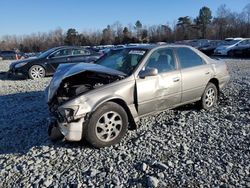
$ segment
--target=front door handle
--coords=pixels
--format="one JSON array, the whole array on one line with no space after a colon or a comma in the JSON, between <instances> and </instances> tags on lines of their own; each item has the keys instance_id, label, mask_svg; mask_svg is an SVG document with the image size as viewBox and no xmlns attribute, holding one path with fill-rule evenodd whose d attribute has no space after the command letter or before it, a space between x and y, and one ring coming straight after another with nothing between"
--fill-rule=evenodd
<instances>
[{"instance_id":1,"label":"front door handle","mask_svg":"<svg viewBox=\"0 0 250 188\"><path fill-rule=\"evenodd\" d=\"M175 77L174 79L173 77L173 82L177 82L181 80L180 79L179 77Z\"/></svg>"},{"instance_id":2,"label":"front door handle","mask_svg":"<svg viewBox=\"0 0 250 188\"><path fill-rule=\"evenodd\" d=\"M208 72L204 73L207 75L210 74L209 70Z\"/></svg>"}]
</instances>

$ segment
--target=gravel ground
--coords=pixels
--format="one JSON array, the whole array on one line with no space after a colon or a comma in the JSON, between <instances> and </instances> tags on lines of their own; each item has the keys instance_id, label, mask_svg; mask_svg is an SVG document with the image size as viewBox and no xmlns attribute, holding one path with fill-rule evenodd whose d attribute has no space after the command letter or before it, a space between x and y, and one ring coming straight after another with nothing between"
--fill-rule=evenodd
<instances>
[{"instance_id":1,"label":"gravel ground","mask_svg":"<svg viewBox=\"0 0 250 188\"><path fill-rule=\"evenodd\" d=\"M129 131L120 144L108 148L94 149L85 143L78 143L60 142L55 144L49 141L47 135L46 119L48 111L44 98L44 90L51 78L47 78L39 81L27 80L8 79L4 72L8 70L9 61L0 62L0 176L0 187L220 187L250 187L250 74L250 60L233 60L225 59L230 70L231 80L220 97L219 105L210 111L199 110L193 105L188 105L180 108L159 113L141 119L139 130Z\"/></svg>"}]
</instances>

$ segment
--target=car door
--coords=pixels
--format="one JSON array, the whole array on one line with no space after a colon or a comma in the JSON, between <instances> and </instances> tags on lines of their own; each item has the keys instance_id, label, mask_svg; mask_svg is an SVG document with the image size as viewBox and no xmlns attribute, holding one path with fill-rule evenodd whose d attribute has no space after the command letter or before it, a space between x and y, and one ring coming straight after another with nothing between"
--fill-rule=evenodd
<instances>
[{"instance_id":1,"label":"car door","mask_svg":"<svg viewBox=\"0 0 250 188\"><path fill-rule=\"evenodd\" d=\"M71 49L62 49L58 50L54 52L50 55L49 54L47 63L55 70L56 70L56 69L60 64L64 63L68 63L70 59L69 57L70 57L72 52Z\"/></svg>"},{"instance_id":2,"label":"car door","mask_svg":"<svg viewBox=\"0 0 250 188\"><path fill-rule=\"evenodd\" d=\"M196 52L191 49L187 47L177 47L176 50L177 55L180 66L181 71L182 87L182 95L181 99L182 103L190 101L195 100L201 97L204 91L207 84L211 78L213 71L211 65L206 63L207 62L200 57Z\"/></svg>"},{"instance_id":3,"label":"car door","mask_svg":"<svg viewBox=\"0 0 250 188\"><path fill-rule=\"evenodd\" d=\"M154 68L158 70L158 74L154 76L138 77L136 80L136 86L138 106L138 111L139 115L143 115L154 111L158 111L174 106L180 102L181 98L181 76L176 64L176 60L172 49L168 48L162 48L152 53L152 54L147 61L143 69L139 74L139 75L144 71Z\"/></svg>"}]
</instances>

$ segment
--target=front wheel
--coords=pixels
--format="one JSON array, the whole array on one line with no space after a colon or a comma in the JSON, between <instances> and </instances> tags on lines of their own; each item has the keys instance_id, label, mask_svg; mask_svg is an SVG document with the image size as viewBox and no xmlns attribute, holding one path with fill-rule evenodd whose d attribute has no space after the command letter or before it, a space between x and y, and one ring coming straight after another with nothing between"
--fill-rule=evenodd
<instances>
[{"instance_id":1,"label":"front wheel","mask_svg":"<svg viewBox=\"0 0 250 188\"><path fill-rule=\"evenodd\" d=\"M229 51L228 54L229 57L233 58L235 56L233 51Z\"/></svg>"},{"instance_id":2,"label":"front wheel","mask_svg":"<svg viewBox=\"0 0 250 188\"><path fill-rule=\"evenodd\" d=\"M216 86L212 83L208 83L208 84L202 96L201 101L201 107L204 109L210 109L217 103L218 97L218 91Z\"/></svg>"},{"instance_id":3,"label":"front wheel","mask_svg":"<svg viewBox=\"0 0 250 188\"><path fill-rule=\"evenodd\" d=\"M126 111L119 105L116 103L112 102L108 102L98 108L92 115L90 118L90 120L86 126L84 131L86 140L92 145L97 148L105 147L108 146L113 145L119 142L125 135L128 128L128 119Z\"/></svg>"},{"instance_id":4,"label":"front wheel","mask_svg":"<svg viewBox=\"0 0 250 188\"><path fill-rule=\"evenodd\" d=\"M33 65L29 70L29 78L34 79L39 79L45 77L45 70L42 66L38 65Z\"/></svg>"},{"instance_id":5,"label":"front wheel","mask_svg":"<svg viewBox=\"0 0 250 188\"><path fill-rule=\"evenodd\" d=\"M53 125L49 125L48 132L49 139L53 142L55 142L59 140L63 139L64 136L63 136L58 127L57 127Z\"/></svg>"}]
</instances>

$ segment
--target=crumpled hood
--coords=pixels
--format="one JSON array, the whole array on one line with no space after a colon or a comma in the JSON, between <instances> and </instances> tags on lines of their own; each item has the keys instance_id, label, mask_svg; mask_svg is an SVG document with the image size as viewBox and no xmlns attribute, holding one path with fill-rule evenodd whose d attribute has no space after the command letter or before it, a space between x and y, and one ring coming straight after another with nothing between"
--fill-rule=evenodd
<instances>
[{"instance_id":1,"label":"crumpled hood","mask_svg":"<svg viewBox=\"0 0 250 188\"><path fill-rule=\"evenodd\" d=\"M61 83L64 79L83 72L87 71L103 73L111 75L115 75L126 76L126 74L122 72L102 66L97 64L85 63L72 63L68 64L60 64L55 73L49 85L46 89L46 98L48 103L51 101L55 94Z\"/></svg>"}]
</instances>

